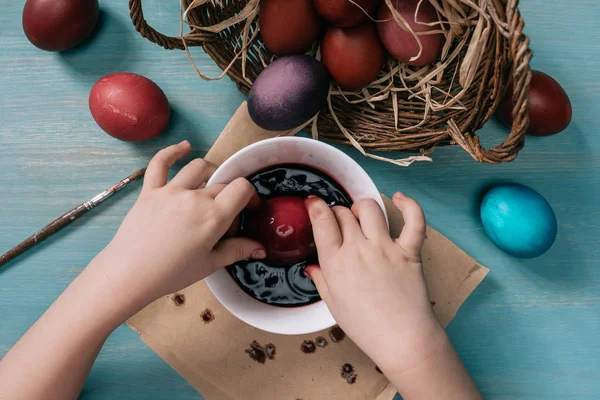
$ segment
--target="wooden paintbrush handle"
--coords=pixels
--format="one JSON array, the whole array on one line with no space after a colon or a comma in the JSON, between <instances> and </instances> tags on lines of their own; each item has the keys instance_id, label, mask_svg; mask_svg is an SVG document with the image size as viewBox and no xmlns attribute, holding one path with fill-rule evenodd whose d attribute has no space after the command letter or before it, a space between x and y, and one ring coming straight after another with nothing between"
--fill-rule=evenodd
<instances>
[{"instance_id":1,"label":"wooden paintbrush handle","mask_svg":"<svg viewBox=\"0 0 600 400\"><path fill-rule=\"evenodd\" d=\"M10 250L1 256L0 257L0 266L1 266L32 247L72 222L79 217L89 211L85 203L76 207L59 217Z\"/></svg>"},{"instance_id":2,"label":"wooden paintbrush handle","mask_svg":"<svg viewBox=\"0 0 600 400\"><path fill-rule=\"evenodd\" d=\"M66 226L111 196L130 183L140 178L145 174L146 168L143 168L136 171L110 188L104 191L88 201L76 207L59 217L12 249L0 256L0 266L6 263Z\"/></svg>"}]
</instances>

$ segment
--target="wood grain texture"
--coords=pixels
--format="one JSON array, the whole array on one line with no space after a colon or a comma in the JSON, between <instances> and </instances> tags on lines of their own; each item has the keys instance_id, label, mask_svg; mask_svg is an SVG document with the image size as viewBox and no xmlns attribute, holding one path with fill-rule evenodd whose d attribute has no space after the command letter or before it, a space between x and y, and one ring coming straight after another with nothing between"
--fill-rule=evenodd
<instances>
[{"instance_id":1,"label":"wood grain texture","mask_svg":"<svg viewBox=\"0 0 600 400\"><path fill-rule=\"evenodd\" d=\"M448 332L487 399L600 398L600 234L600 134L600 87L597 61L600 57L600 43L591 39L599 35L600 8L595 0L566 3L556 0L524 0L521 9L527 23L525 31L532 38L533 67L554 76L564 87L573 102L574 118L569 130L550 138L528 138L526 146L515 162L504 165L480 165L459 149L442 149L433 153L434 164L420 164L404 169L361 158L353 149L345 150L364 166L384 193L390 195L398 189L416 198L425 209L429 223L492 271L451 323ZM204 154L243 99L229 79L207 83L197 78L184 52L165 51L139 37L131 25L125 0L102 0L102 23L91 41L76 50L62 54L45 53L31 46L21 31L22 2L2 1L0 24L0 252L11 247L64 212L147 163L150 156L163 146L185 139L192 141L195 156ZM0 271L0 355L4 354L113 235L140 189L134 184ZM550 252L534 261L515 260L497 250L486 237L477 218L478 197L487 186L506 180L530 185L549 199L559 219L559 237ZM167 133L149 143L133 145L119 142L100 131L88 111L87 97L92 85L102 76L119 70L144 74L161 86L173 105L173 118ZM93 370L82 397L86 399L124 398L195 399L200 396L127 328L122 326L110 337ZM177 35L179 27L176 1L144 0L147 19L165 34ZM495 143L507 130L493 120L481 132L486 144ZM201 70L214 76L220 72L200 50L193 52Z\"/></svg>"}]
</instances>

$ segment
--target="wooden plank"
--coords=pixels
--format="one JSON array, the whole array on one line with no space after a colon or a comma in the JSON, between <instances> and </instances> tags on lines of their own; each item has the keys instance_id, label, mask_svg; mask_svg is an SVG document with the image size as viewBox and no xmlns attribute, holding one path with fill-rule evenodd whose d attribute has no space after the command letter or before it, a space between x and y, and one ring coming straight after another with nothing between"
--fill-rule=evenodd
<instances>
[{"instance_id":1,"label":"wooden plank","mask_svg":"<svg viewBox=\"0 0 600 400\"><path fill-rule=\"evenodd\" d=\"M600 8L595 0L566 3L556 0L527 0L521 5L534 52L533 66L554 76L571 96L575 118L569 130L551 138L529 138L525 149L514 163L495 166L477 164L459 148L435 151L433 164L420 164L404 169L361 158L355 150L345 149L367 169L383 192L390 196L397 188L418 199L427 213L428 222L491 270L490 275L467 302L448 329L460 354L488 399L599 398L600 348L600 212L597 204L600 197L600 111L600 87L597 62L600 56L600 43L591 39L600 33ZM197 78L184 52L162 50L139 36L130 23L126 2L118 0L102 0L103 22L94 40L76 50L65 54L42 53L27 42L21 28L22 2L5 2L0 17L0 250L8 249L53 218L145 164L158 149L186 138L192 142L195 156L203 156L243 99L229 79L208 83ZM137 194L139 188L136 184L0 272L0 355L4 354L88 262L109 241ZM533 186L550 201L559 219L559 238L550 252L536 260L515 260L500 252L486 238L477 217L478 196L485 187L499 181L514 181ZM99 130L88 112L87 97L92 84L103 75L123 70L141 73L158 82L169 98L174 110L172 123L164 135L146 144L128 144L116 141ZM90 376L82 398L136 398L175 399L199 398L198 394L124 326L110 338ZM145 13L149 21L167 34L177 34L179 27L177 4L158 0L144 0ZM482 132L485 142L492 143L503 137L506 129L492 121ZM193 51L201 70L215 77L220 72L201 51Z\"/></svg>"}]
</instances>

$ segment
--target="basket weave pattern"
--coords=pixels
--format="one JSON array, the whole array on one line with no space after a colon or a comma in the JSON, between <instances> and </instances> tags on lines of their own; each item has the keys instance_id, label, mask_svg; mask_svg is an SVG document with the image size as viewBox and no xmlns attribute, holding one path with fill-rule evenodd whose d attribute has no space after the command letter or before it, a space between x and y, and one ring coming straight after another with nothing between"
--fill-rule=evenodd
<instances>
[{"instance_id":1,"label":"basket weave pattern","mask_svg":"<svg viewBox=\"0 0 600 400\"><path fill-rule=\"evenodd\" d=\"M484 54L473 82L461 102L466 109L449 110L438 112L430 112L424 122L425 104L419 99L409 99L407 95L397 94L399 122L395 119L392 98L374 103L374 109L366 103L351 104L341 96L331 96L331 105L341 124L352 133L364 149L375 151L415 151L425 154L430 153L436 146L459 145L477 161L491 163L512 161L524 144L524 136L529 122L527 112L529 84L531 77L529 39L523 33L524 22L518 10L518 0L482 0L493 23L493 29L484 48ZM201 46L221 69L225 69L235 57L242 23L217 33L194 30L183 37L168 37L151 28L143 17L142 0L129 0L130 14L134 26L142 36L166 49L185 49L183 39L188 47ZM483 149L475 133L495 112L509 81L514 83L513 107L513 125L504 142L489 149ZM229 0L216 7L211 1L191 10L187 16L190 23L197 26L213 26L234 15L244 8L248 0ZM328 110L323 110L318 118L319 136L328 141L349 144L348 140L341 131ZM445 68L441 82L432 93L432 99L443 103L445 93L456 91L455 75L460 65L458 57ZM265 67L257 55L259 51L269 59L271 55L260 42L260 36L248 52L245 75L252 82ZM242 76L242 62L238 59L227 73L242 93L248 93L252 84ZM183 0L183 6L188 6L191 0Z\"/></svg>"}]
</instances>

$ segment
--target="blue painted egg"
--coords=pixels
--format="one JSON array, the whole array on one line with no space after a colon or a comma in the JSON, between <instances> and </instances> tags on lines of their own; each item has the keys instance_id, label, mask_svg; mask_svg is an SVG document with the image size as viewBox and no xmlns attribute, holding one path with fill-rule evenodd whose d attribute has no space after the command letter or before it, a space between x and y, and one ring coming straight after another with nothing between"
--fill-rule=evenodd
<instances>
[{"instance_id":1,"label":"blue painted egg","mask_svg":"<svg viewBox=\"0 0 600 400\"><path fill-rule=\"evenodd\" d=\"M316 59L308 55L292 55L278 58L264 70L260 74L254 82L248 97L248 107L249 115L256 124L264 129L273 131L288 130L301 125L311 119L326 103L329 90L329 74L323 65Z\"/></svg>"},{"instance_id":2,"label":"blue painted egg","mask_svg":"<svg viewBox=\"0 0 600 400\"><path fill-rule=\"evenodd\" d=\"M549 203L536 191L526 186L514 184L508 184L495 187L488 191L484 197L480 209L482 224L487 235L500 249L515 257L522 258L534 258L546 252L554 243L557 233L557 222L556 217Z\"/></svg>"}]
</instances>

